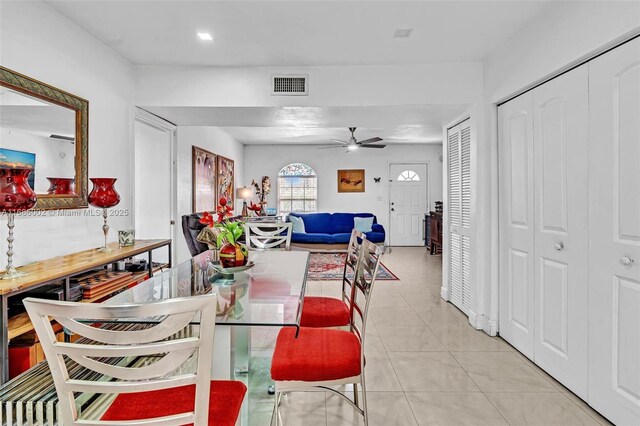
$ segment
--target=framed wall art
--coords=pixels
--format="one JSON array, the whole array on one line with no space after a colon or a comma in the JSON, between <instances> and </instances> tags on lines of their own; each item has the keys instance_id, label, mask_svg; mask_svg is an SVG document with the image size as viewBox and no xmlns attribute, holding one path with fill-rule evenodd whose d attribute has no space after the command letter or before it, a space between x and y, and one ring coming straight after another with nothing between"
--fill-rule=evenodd
<instances>
[{"instance_id":1,"label":"framed wall art","mask_svg":"<svg viewBox=\"0 0 640 426\"><path fill-rule=\"evenodd\" d=\"M365 192L365 169L349 169L345 170L337 170L337 179L338 191L339 193L350 192Z\"/></svg>"},{"instance_id":2,"label":"framed wall art","mask_svg":"<svg viewBox=\"0 0 640 426\"><path fill-rule=\"evenodd\" d=\"M0 166L13 167L21 167L30 169L32 171L28 178L28 183L31 189L35 190L35 176L36 154L32 153L8 149L0 148Z\"/></svg>"},{"instance_id":3,"label":"framed wall art","mask_svg":"<svg viewBox=\"0 0 640 426\"><path fill-rule=\"evenodd\" d=\"M217 204L217 155L198 147L193 146L192 151L192 196L193 212L211 211L215 209Z\"/></svg>"},{"instance_id":4,"label":"framed wall art","mask_svg":"<svg viewBox=\"0 0 640 426\"><path fill-rule=\"evenodd\" d=\"M218 187L217 198L225 198L227 201L227 205L234 207L234 190L235 186L234 181L234 161L228 158L218 155L217 158Z\"/></svg>"}]
</instances>

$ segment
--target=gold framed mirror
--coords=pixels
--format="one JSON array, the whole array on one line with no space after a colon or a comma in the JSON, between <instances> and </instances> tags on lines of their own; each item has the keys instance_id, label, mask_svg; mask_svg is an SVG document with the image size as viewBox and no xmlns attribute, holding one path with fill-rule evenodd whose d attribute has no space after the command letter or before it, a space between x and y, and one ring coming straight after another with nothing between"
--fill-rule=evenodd
<instances>
[{"instance_id":1,"label":"gold framed mirror","mask_svg":"<svg viewBox=\"0 0 640 426\"><path fill-rule=\"evenodd\" d=\"M37 194L36 209L45 210L86 208L88 204L88 118L89 101L1 66L0 67L0 165L9 165L16 164L34 169L28 181Z\"/></svg>"}]
</instances>

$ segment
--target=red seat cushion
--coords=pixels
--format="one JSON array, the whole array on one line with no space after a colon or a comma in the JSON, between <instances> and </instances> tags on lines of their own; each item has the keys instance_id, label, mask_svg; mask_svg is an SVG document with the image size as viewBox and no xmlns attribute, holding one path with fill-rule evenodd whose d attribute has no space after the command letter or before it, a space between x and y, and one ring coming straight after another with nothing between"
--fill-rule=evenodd
<instances>
[{"instance_id":1,"label":"red seat cushion","mask_svg":"<svg viewBox=\"0 0 640 426\"><path fill-rule=\"evenodd\" d=\"M350 321L350 315L348 306L342 300L329 297L305 297L304 300L300 325L303 327L336 327L349 325Z\"/></svg>"},{"instance_id":2,"label":"red seat cushion","mask_svg":"<svg viewBox=\"0 0 640 426\"><path fill-rule=\"evenodd\" d=\"M154 391L119 394L101 419L109 421L147 419L172 415L193 411L195 396L195 385L177 387ZM209 408L209 425L222 426L232 426L236 423L247 388L241 381L211 381Z\"/></svg>"},{"instance_id":3,"label":"red seat cushion","mask_svg":"<svg viewBox=\"0 0 640 426\"><path fill-rule=\"evenodd\" d=\"M295 337L296 329L292 327L284 327L278 334L272 361L271 372L272 379L276 381L305 381L309 382L335 380L356 376L361 373L361 343L354 333L347 331L323 328L300 328L299 338Z\"/></svg>"}]
</instances>

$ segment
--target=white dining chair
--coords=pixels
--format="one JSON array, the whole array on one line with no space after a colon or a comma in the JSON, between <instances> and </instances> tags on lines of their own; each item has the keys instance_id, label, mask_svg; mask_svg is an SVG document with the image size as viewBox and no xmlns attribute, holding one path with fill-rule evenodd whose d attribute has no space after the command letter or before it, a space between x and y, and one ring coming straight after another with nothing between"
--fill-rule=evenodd
<instances>
[{"instance_id":1,"label":"white dining chair","mask_svg":"<svg viewBox=\"0 0 640 426\"><path fill-rule=\"evenodd\" d=\"M245 223L245 243L249 250L261 250L280 249L289 250L291 241L292 231L292 223L287 222L281 223Z\"/></svg>"},{"instance_id":2,"label":"white dining chair","mask_svg":"<svg viewBox=\"0 0 640 426\"><path fill-rule=\"evenodd\" d=\"M211 294L144 304L109 306L94 304L54 301L34 298L24 298L24 304L42 345L54 382L64 425L155 425L210 424L231 426L235 425L247 387L243 383L234 381L211 381L211 371L217 295ZM118 394L100 419L84 419L79 416L74 393ZM85 338L72 343L57 341L51 321L55 320L67 330ZM89 377L78 378L70 371L67 362L97 373ZM159 323L130 327L128 322L143 321L149 318L157 318ZM202 326L190 325L195 318Z\"/></svg>"}]
</instances>

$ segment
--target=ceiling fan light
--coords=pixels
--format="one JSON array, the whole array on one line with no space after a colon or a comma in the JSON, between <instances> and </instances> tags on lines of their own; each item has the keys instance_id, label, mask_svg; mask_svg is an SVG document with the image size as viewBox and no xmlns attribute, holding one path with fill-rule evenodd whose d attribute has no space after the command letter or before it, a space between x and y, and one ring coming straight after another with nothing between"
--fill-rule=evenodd
<instances>
[{"instance_id":1,"label":"ceiling fan light","mask_svg":"<svg viewBox=\"0 0 640 426\"><path fill-rule=\"evenodd\" d=\"M351 145L347 146L347 149L350 151L354 151L358 149L358 146L354 144L355 145Z\"/></svg>"}]
</instances>

